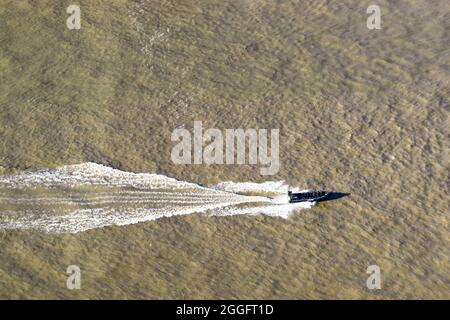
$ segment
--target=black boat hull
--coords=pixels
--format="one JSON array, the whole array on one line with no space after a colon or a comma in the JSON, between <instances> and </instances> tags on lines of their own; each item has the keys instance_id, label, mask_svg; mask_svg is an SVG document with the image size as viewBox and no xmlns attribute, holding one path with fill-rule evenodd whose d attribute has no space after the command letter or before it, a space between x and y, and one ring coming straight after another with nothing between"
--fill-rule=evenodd
<instances>
[{"instance_id":1,"label":"black boat hull","mask_svg":"<svg viewBox=\"0 0 450 320\"><path fill-rule=\"evenodd\" d=\"M289 201L290 203L303 202L319 202L323 201L334 200L350 195L349 193L334 192L320 191L305 192L293 193L290 191L288 191Z\"/></svg>"},{"instance_id":2,"label":"black boat hull","mask_svg":"<svg viewBox=\"0 0 450 320\"><path fill-rule=\"evenodd\" d=\"M325 198L329 193L330 192L322 191L316 191L312 192L304 192L296 193L288 192L289 200L290 203L301 202L315 202Z\"/></svg>"}]
</instances>

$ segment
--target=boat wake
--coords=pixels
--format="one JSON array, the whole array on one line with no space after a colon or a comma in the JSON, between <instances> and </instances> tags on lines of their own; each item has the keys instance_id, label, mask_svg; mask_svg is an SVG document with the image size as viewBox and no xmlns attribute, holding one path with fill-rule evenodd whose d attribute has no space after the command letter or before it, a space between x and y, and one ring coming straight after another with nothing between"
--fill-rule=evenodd
<instances>
[{"instance_id":1,"label":"boat wake","mask_svg":"<svg viewBox=\"0 0 450 320\"><path fill-rule=\"evenodd\" d=\"M0 229L35 229L50 233L74 233L112 225L126 225L148 221L166 217L196 213L201 213L208 216L251 215L263 214L275 217L287 218L291 212L304 208L309 208L315 203L289 203L286 195L287 187L282 181L258 183L249 183L225 182L214 186L206 187L156 174L126 172L94 163L84 163L77 165L64 166L56 169L25 172L13 175L0 176Z\"/></svg>"}]
</instances>

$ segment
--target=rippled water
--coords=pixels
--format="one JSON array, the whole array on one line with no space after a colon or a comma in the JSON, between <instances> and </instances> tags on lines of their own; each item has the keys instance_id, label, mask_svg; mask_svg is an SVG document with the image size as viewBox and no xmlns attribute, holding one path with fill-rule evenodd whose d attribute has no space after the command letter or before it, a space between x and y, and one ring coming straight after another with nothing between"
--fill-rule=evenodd
<instances>
[{"instance_id":1,"label":"rippled water","mask_svg":"<svg viewBox=\"0 0 450 320\"><path fill-rule=\"evenodd\" d=\"M449 127L448 123L450 75L449 58L449 0L377 1L381 8L381 30L367 30L367 3L354 0L307 0L303 1L167 0L81 1L82 29L73 32L65 27L65 2L16 0L0 7L0 182L0 298L371 298L449 298ZM260 165L175 165L170 158L172 148L171 133L176 128L191 129L194 121L202 121L205 129L280 129L280 171L271 178L259 176ZM285 183L295 187L349 192L351 196L338 201L319 203L308 209L285 203ZM74 263L80 266L84 276L82 290L66 290L65 269ZM382 290L367 290L367 266L376 264L382 269Z\"/></svg>"}]
</instances>

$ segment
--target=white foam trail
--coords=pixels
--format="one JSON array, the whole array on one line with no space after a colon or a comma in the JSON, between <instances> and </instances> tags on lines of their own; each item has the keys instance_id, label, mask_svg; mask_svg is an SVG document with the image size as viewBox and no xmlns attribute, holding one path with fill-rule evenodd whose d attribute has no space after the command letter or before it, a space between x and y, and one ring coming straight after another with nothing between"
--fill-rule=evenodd
<instances>
[{"instance_id":1,"label":"white foam trail","mask_svg":"<svg viewBox=\"0 0 450 320\"><path fill-rule=\"evenodd\" d=\"M204 188L196 184L177 180L163 175L144 173L138 173L126 172L91 162L77 165L71 165L51 170L43 170L27 172L20 174L0 177L0 187L12 187L16 188L39 187L59 187L57 186L72 187L86 185L106 186L115 187L131 187L141 189L185 189L189 188L198 189Z\"/></svg>"},{"instance_id":2,"label":"white foam trail","mask_svg":"<svg viewBox=\"0 0 450 320\"><path fill-rule=\"evenodd\" d=\"M57 169L26 172L14 175L0 176L0 229L35 229L52 233L74 233L112 225L126 225L168 217L196 213L220 216L265 214L270 216L287 218L292 211L311 207L314 203L302 203L290 204L286 195L287 187L283 181L270 181L262 183L242 182L244 183L225 182L209 188L157 174L126 172L93 163L84 163L77 165L65 166ZM267 193L278 194L269 198ZM252 193L251 197L241 193ZM8 205L8 210L2 209Z\"/></svg>"},{"instance_id":3,"label":"white foam trail","mask_svg":"<svg viewBox=\"0 0 450 320\"><path fill-rule=\"evenodd\" d=\"M248 182L236 182L228 181L217 184L214 188L218 190L221 190L229 192L238 193L281 193L285 194L288 190L288 185L286 185L284 181L269 181L260 183Z\"/></svg>"},{"instance_id":4,"label":"white foam trail","mask_svg":"<svg viewBox=\"0 0 450 320\"><path fill-rule=\"evenodd\" d=\"M268 181L259 183L251 182L238 182L226 181L213 186L214 189L241 194L249 193L276 194L281 194L286 195L288 190L295 192L302 192L311 191L308 189L301 189L296 187L292 188L283 181Z\"/></svg>"},{"instance_id":5,"label":"white foam trail","mask_svg":"<svg viewBox=\"0 0 450 320\"><path fill-rule=\"evenodd\" d=\"M301 203L276 204L264 205L264 206L236 208L237 207L227 208L221 208L213 212L212 215L219 216L242 215L255 215L262 214L273 217L277 217L288 218L291 213L302 209L306 209L310 208L315 205L315 202L299 202Z\"/></svg>"}]
</instances>

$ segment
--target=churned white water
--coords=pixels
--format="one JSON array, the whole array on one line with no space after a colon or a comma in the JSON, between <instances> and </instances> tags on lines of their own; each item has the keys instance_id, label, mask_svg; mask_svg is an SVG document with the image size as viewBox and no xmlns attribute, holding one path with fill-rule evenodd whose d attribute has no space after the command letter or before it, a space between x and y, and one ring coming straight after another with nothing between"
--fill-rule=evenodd
<instances>
[{"instance_id":1,"label":"churned white water","mask_svg":"<svg viewBox=\"0 0 450 320\"><path fill-rule=\"evenodd\" d=\"M287 195L288 186L282 181L269 181L261 183L243 182L224 182L214 186L206 187L157 174L126 172L94 163L85 163L77 165L64 166L56 169L25 172L19 174L0 176L0 229L35 229L52 233L74 233L112 225L126 225L148 221L166 217L196 213L201 213L207 216L253 215L264 214L269 216L287 218L290 213L297 210L311 207L315 203L289 203ZM38 193L28 192L40 188ZM87 187L85 191L79 192L82 187ZM252 193L250 197L241 193ZM48 193L41 191L47 189Z\"/></svg>"}]
</instances>

